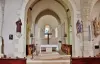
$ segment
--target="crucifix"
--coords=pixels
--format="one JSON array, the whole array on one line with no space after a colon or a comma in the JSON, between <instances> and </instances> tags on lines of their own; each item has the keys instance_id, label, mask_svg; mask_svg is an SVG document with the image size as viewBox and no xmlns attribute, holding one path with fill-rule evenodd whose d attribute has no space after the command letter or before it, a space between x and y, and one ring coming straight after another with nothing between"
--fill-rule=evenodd
<instances>
[{"instance_id":1,"label":"crucifix","mask_svg":"<svg viewBox=\"0 0 100 64\"><path fill-rule=\"evenodd\" d=\"M53 34L51 33L46 33L47 37L47 42L49 45L49 36Z\"/></svg>"}]
</instances>

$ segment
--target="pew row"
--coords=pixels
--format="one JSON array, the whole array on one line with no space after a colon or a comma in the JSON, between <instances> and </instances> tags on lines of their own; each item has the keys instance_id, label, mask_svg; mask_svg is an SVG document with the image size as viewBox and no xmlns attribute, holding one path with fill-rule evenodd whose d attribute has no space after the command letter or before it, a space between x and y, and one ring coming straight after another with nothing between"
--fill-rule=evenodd
<instances>
[{"instance_id":1,"label":"pew row","mask_svg":"<svg viewBox=\"0 0 100 64\"><path fill-rule=\"evenodd\" d=\"M74 64L100 64L100 57L74 57L71 59L71 63Z\"/></svg>"},{"instance_id":2,"label":"pew row","mask_svg":"<svg viewBox=\"0 0 100 64\"><path fill-rule=\"evenodd\" d=\"M0 58L0 64L26 64L26 59L18 59L20 58L17 59L7 58L3 59L5 58Z\"/></svg>"}]
</instances>

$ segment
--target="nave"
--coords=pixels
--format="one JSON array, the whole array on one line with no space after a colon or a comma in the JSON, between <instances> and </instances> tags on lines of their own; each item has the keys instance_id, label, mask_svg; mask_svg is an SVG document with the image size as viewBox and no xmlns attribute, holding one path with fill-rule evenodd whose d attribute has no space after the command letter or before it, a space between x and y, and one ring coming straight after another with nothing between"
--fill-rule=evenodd
<instances>
[{"instance_id":1,"label":"nave","mask_svg":"<svg viewBox=\"0 0 100 64\"><path fill-rule=\"evenodd\" d=\"M68 63L73 64L100 64L100 0L0 0L0 64L36 64L34 63L41 64L49 64L53 63L62 64Z\"/></svg>"}]
</instances>

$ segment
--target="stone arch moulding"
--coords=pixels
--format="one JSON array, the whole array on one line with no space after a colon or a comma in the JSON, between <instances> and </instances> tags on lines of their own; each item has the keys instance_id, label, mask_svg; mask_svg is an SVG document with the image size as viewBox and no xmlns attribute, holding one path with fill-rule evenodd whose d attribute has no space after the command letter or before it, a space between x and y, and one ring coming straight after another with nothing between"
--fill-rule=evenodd
<instances>
[{"instance_id":1,"label":"stone arch moulding","mask_svg":"<svg viewBox=\"0 0 100 64\"><path fill-rule=\"evenodd\" d=\"M71 19L72 22L76 20L74 20L75 14L75 13L77 10L75 4L72 0L53 0L57 2L65 9L67 15L67 9L69 8L72 18ZM31 7L31 8L40 1L42 0L30 0L28 1L27 2L25 10L25 18L27 18L27 13L29 8ZM68 8L66 8L67 5ZM26 19L25 19L26 21L28 20Z\"/></svg>"},{"instance_id":2,"label":"stone arch moulding","mask_svg":"<svg viewBox=\"0 0 100 64\"><path fill-rule=\"evenodd\" d=\"M38 21L42 16L47 15L51 15L55 17L58 21L59 25L61 22L59 16L53 11L49 9L46 9L44 10L38 14L35 20L35 24L39 22Z\"/></svg>"},{"instance_id":3,"label":"stone arch moulding","mask_svg":"<svg viewBox=\"0 0 100 64\"><path fill-rule=\"evenodd\" d=\"M68 7L71 11L72 15L74 15L74 11L76 11L77 10L75 4L72 0L54 0L57 2L63 7L64 7L65 10L67 4ZM42 0L31 0L27 1L27 3L25 9L25 19L27 16L27 12L30 7L32 7L40 1Z\"/></svg>"},{"instance_id":4,"label":"stone arch moulding","mask_svg":"<svg viewBox=\"0 0 100 64\"><path fill-rule=\"evenodd\" d=\"M90 14L92 14L93 9L95 5L96 5L99 0L93 0L92 3L90 11Z\"/></svg>"}]
</instances>

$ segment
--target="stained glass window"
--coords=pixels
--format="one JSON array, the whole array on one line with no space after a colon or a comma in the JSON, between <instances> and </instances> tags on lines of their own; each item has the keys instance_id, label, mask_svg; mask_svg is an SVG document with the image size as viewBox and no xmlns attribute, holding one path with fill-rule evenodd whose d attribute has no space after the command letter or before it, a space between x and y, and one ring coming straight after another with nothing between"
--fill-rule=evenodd
<instances>
[{"instance_id":1,"label":"stained glass window","mask_svg":"<svg viewBox=\"0 0 100 64\"><path fill-rule=\"evenodd\" d=\"M45 38L47 38L49 36L46 34L50 33L50 27L47 23L47 25L45 25Z\"/></svg>"},{"instance_id":2,"label":"stained glass window","mask_svg":"<svg viewBox=\"0 0 100 64\"><path fill-rule=\"evenodd\" d=\"M55 28L55 37L58 37L58 30L59 29Z\"/></svg>"}]
</instances>

